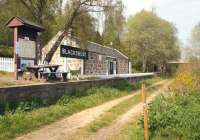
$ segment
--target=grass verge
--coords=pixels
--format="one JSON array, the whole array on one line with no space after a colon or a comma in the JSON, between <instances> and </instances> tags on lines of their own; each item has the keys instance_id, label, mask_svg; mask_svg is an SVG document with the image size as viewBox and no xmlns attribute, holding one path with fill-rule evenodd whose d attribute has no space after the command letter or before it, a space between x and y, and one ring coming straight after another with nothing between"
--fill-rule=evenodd
<instances>
[{"instance_id":1,"label":"grass verge","mask_svg":"<svg viewBox=\"0 0 200 140\"><path fill-rule=\"evenodd\" d=\"M137 94L129 99L117 105L105 113L96 120L82 128L77 132L75 136L72 136L71 140L72 139L78 139L82 136L84 135L85 136L90 135L92 133L96 132L100 129L104 127L108 126L121 115L125 113L136 105L141 102L141 94L138 94L137 92ZM153 86L147 88L146 90L148 94L147 93L147 97L151 96L152 93L157 89L163 85L163 83Z\"/></svg>"},{"instance_id":2,"label":"grass verge","mask_svg":"<svg viewBox=\"0 0 200 140\"><path fill-rule=\"evenodd\" d=\"M136 120L138 119L134 120L126 125L120 132L121 133L119 133L108 138L108 140L142 140L144 139L143 134L144 133L143 128L142 130L140 124L139 126L139 121Z\"/></svg>"},{"instance_id":3,"label":"grass verge","mask_svg":"<svg viewBox=\"0 0 200 140\"><path fill-rule=\"evenodd\" d=\"M136 95L129 99L125 101L114 107L103 115L98 119L90 124L86 128L87 131L91 132L95 132L102 128L107 126L112 123L112 122L118 118L118 116L119 116L125 113L129 110L136 105L141 102L141 96L140 94L136 94ZM156 89L162 85L160 85L158 86L149 88L147 91L149 94L146 96L149 97L151 95L152 91Z\"/></svg>"},{"instance_id":4,"label":"grass verge","mask_svg":"<svg viewBox=\"0 0 200 140\"><path fill-rule=\"evenodd\" d=\"M9 110L9 105L4 107L6 107L7 108L5 112L0 117L0 139L2 140L6 140L11 139L17 136L31 131L40 127L44 125L49 124L57 120L71 115L84 109L98 105L110 100L124 96L129 94L131 90L136 89L141 86L141 82L137 83L134 84L134 86L125 82L121 83L117 83L114 87L96 87L89 89L85 91L81 91L74 93L71 97L68 93L60 99L56 104L45 107L37 107L39 106L33 107L36 105L33 103L29 104L30 103L19 103L19 105L16 105L14 110L10 109ZM154 82L160 80L157 78L153 79L144 81L149 85L153 84ZM28 108L32 108L27 110L26 112L27 104Z\"/></svg>"}]
</instances>

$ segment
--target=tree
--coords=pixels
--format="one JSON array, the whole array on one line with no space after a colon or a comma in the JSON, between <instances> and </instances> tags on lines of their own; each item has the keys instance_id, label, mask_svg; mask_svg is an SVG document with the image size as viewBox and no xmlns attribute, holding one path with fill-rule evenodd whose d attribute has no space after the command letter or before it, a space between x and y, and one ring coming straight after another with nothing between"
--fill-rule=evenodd
<instances>
[{"instance_id":1,"label":"tree","mask_svg":"<svg viewBox=\"0 0 200 140\"><path fill-rule=\"evenodd\" d=\"M53 33L54 29L51 28L54 23L55 25L55 17L59 14L62 9L62 5L63 1L61 0L20 0L21 4L23 4L24 8L22 9L25 9L29 15L29 19L30 19L35 22L45 27L46 31L42 34L41 39L42 40L41 43L44 44L54 35Z\"/></svg>"},{"instance_id":2,"label":"tree","mask_svg":"<svg viewBox=\"0 0 200 140\"><path fill-rule=\"evenodd\" d=\"M188 59L194 61L199 61L200 59L200 23L196 24L198 25L195 25L191 33L191 36L189 41L188 48L187 48L189 53L187 55Z\"/></svg>"},{"instance_id":3,"label":"tree","mask_svg":"<svg viewBox=\"0 0 200 140\"><path fill-rule=\"evenodd\" d=\"M68 0L67 2L67 6L69 10L69 12L66 20L65 21L63 32L59 37L52 47L50 51L48 52L46 56L45 61L50 62L55 51L56 51L66 34L67 36L68 31L72 26L74 23L75 19L76 19L81 15L85 13L96 12L100 12L102 11L109 6L110 3L106 0L105 1L103 0Z\"/></svg>"},{"instance_id":4,"label":"tree","mask_svg":"<svg viewBox=\"0 0 200 140\"><path fill-rule=\"evenodd\" d=\"M124 6L121 0L117 0L113 5L112 3L112 7L106 11L105 12L105 22L103 34L102 33L103 39L103 44L106 45L110 45L110 44L112 41L113 47L117 48L115 49L120 49L121 43L121 36L123 29L125 21L125 18L123 14Z\"/></svg>"},{"instance_id":5,"label":"tree","mask_svg":"<svg viewBox=\"0 0 200 140\"><path fill-rule=\"evenodd\" d=\"M26 9L23 9L23 5L21 4L19 0L14 0L16 1L10 0L3 0L2 2L1 0L0 7L0 44L8 45L12 45L12 37L13 35L11 30L5 27L6 22L12 17L15 16L24 16L22 17L27 18L28 16Z\"/></svg>"},{"instance_id":6,"label":"tree","mask_svg":"<svg viewBox=\"0 0 200 140\"><path fill-rule=\"evenodd\" d=\"M142 67L142 71L145 72L153 65L158 65L162 67L164 67L168 60L177 59L179 56L179 48L177 42L176 32L177 32L174 26L170 23L160 18L155 14L151 12L148 12L143 10L139 13L134 16L135 17L131 16L128 20L127 27L127 31L125 35L125 40L127 47L128 52L132 52L133 58L132 60L136 61L135 64L137 63L141 63ZM136 58L136 60L133 59Z\"/></svg>"},{"instance_id":7,"label":"tree","mask_svg":"<svg viewBox=\"0 0 200 140\"><path fill-rule=\"evenodd\" d=\"M54 12L53 10L54 4L56 4L59 2L56 0L20 0L20 1L27 9L34 19L34 21L35 21L40 24L43 25L45 20L47 20L45 19L50 17L48 16L52 16Z\"/></svg>"},{"instance_id":8,"label":"tree","mask_svg":"<svg viewBox=\"0 0 200 140\"><path fill-rule=\"evenodd\" d=\"M81 42L87 42L88 40L96 42L98 42L98 34L96 30L96 19L93 17L88 13L83 13L82 15L77 17L74 21L73 25L71 26L72 32L72 34L81 39ZM56 18L55 22L56 21L54 25L51 25L54 27L52 27L55 31L54 34L56 34L58 30L60 30L63 31L64 27L65 20L68 18L69 11L67 7L64 13L60 15L55 17ZM81 45L87 45L82 43ZM56 28L57 30L55 30Z\"/></svg>"},{"instance_id":9,"label":"tree","mask_svg":"<svg viewBox=\"0 0 200 140\"><path fill-rule=\"evenodd\" d=\"M42 25L47 29L42 35L42 43L45 44L53 35L51 25L54 24L54 15L59 12L55 12L59 10L58 2L62 0L13 0L3 0L5 1L1 1L0 6L0 35L3 35L0 37L0 41L3 42L8 42L5 44L12 44L9 42L12 42L12 33L9 29L4 27L6 22L12 17L14 16L18 16L32 21Z\"/></svg>"}]
</instances>

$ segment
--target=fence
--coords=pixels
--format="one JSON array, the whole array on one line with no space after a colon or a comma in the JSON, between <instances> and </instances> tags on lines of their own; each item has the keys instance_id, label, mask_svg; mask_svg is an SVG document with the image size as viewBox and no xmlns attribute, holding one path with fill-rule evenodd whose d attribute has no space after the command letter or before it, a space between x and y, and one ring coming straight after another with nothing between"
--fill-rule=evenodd
<instances>
[{"instance_id":1,"label":"fence","mask_svg":"<svg viewBox=\"0 0 200 140\"><path fill-rule=\"evenodd\" d=\"M13 58L4 57L0 57L0 71L14 72L14 62Z\"/></svg>"}]
</instances>

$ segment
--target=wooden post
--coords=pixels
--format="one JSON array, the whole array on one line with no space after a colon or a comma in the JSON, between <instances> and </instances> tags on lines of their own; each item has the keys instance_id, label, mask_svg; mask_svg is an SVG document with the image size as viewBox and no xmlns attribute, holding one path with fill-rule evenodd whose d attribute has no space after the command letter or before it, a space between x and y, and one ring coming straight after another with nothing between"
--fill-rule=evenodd
<instances>
[{"instance_id":1,"label":"wooden post","mask_svg":"<svg viewBox=\"0 0 200 140\"><path fill-rule=\"evenodd\" d=\"M148 132L148 117L147 114L148 116L147 111L147 106L146 97L145 90L145 86L146 85L142 84L141 90L143 105L144 119L144 140L148 140L149 139Z\"/></svg>"},{"instance_id":2,"label":"wooden post","mask_svg":"<svg viewBox=\"0 0 200 140\"><path fill-rule=\"evenodd\" d=\"M14 71L15 79L18 80L18 61L17 63L18 59L17 54L16 52L17 44L17 37L18 39L17 34L18 34L17 31L18 33L17 28L16 26L14 29Z\"/></svg>"}]
</instances>

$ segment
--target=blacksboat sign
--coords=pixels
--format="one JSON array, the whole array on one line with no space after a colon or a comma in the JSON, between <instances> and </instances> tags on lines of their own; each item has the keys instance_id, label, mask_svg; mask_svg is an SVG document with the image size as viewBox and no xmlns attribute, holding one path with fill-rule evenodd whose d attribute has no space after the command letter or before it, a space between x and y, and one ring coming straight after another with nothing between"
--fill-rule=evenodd
<instances>
[{"instance_id":1,"label":"blacksboat sign","mask_svg":"<svg viewBox=\"0 0 200 140\"><path fill-rule=\"evenodd\" d=\"M69 46L63 45L61 45L61 48L60 53L61 57L78 58L76 59L88 59L88 51L82 49Z\"/></svg>"}]
</instances>

